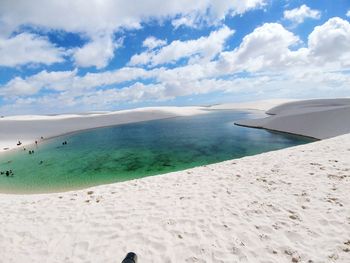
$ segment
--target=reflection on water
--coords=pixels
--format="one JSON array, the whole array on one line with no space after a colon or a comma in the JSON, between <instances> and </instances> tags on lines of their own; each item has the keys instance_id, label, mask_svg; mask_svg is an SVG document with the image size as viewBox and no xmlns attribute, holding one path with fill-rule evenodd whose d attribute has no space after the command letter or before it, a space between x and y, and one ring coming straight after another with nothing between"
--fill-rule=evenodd
<instances>
[{"instance_id":1,"label":"reflection on water","mask_svg":"<svg viewBox=\"0 0 350 263\"><path fill-rule=\"evenodd\" d=\"M82 132L53 139L36 147L34 154L29 155L28 151L20 151L0 156L0 171L12 170L14 174L13 178L0 174L0 192L43 192L67 190L149 176L227 160L306 143L312 140L301 137L275 133L262 130L234 126L234 120L249 118L250 113L233 111L212 111L205 115L158 120L97 129ZM67 145L62 145L62 141L68 141ZM261 115L253 114L254 117L264 117Z\"/></svg>"}]
</instances>

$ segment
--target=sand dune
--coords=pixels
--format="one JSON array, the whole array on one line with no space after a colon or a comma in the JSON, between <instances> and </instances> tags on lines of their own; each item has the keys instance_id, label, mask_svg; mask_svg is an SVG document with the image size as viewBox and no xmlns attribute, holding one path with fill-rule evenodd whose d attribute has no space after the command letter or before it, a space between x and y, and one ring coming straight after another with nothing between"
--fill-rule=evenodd
<instances>
[{"instance_id":1,"label":"sand dune","mask_svg":"<svg viewBox=\"0 0 350 263\"><path fill-rule=\"evenodd\" d=\"M297 134L311 137L319 139L324 139L348 133L350 133L350 99L326 99L324 100L309 100L286 103L269 110L265 113L273 115L263 119L257 119L243 120L236 122L237 125L260 128Z\"/></svg>"},{"instance_id":2,"label":"sand dune","mask_svg":"<svg viewBox=\"0 0 350 263\"><path fill-rule=\"evenodd\" d=\"M350 182L350 135L343 136L301 146L168 174L72 192L26 196L0 194L0 261L8 263L39 262L98 262L111 263L120 262L128 251L135 251L139 257L139 262L286 262L333 262L350 263L350 200L349 196Z\"/></svg>"}]
</instances>

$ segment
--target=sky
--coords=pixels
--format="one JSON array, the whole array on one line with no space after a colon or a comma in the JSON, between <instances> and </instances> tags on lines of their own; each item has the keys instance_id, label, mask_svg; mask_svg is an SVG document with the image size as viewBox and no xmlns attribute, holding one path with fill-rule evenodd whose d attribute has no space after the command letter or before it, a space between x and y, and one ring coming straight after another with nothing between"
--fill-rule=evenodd
<instances>
[{"instance_id":1,"label":"sky","mask_svg":"<svg viewBox=\"0 0 350 263\"><path fill-rule=\"evenodd\" d=\"M350 97L350 0L199 0L194 1L184 0L169 1L159 0L77 0L73 1L51 0L0 0L0 115L33 114L49 114L127 109L141 107L203 105L280 98L300 99Z\"/></svg>"}]
</instances>

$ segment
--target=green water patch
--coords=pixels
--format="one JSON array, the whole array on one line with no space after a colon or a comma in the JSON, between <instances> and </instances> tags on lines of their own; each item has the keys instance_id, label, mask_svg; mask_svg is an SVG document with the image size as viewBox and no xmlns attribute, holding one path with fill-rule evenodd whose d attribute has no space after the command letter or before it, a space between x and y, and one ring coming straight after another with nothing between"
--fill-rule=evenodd
<instances>
[{"instance_id":1,"label":"green water patch","mask_svg":"<svg viewBox=\"0 0 350 263\"><path fill-rule=\"evenodd\" d=\"M63 191L116 182L176 171L269 151L307 143L313 141L303 137L271 132L265 130L245 128L233 125L235 121L240 119L264 117L263 114L233 111L211 111L206 114L197 116L175 118L122 125L90 130L55 138L26 150L21 150L0 155L0 171L13 170L13 176L0 175L0 191L11 193L34 193ZM28 150L34 150L34 154L28 154ZM66 146L61 143L67 141Z\"/></svg>"}]
</instances>

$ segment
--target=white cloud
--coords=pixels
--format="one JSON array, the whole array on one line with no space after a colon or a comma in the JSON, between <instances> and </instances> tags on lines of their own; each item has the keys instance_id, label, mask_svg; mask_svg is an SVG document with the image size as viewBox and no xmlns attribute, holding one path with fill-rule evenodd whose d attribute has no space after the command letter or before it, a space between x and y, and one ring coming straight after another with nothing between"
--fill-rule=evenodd
<instances>
[{"instance_id":1,"label":"white cloud","mask_svg":"<svg viewBox=\"0 0 350 263\"><path fill-rule=\"evenodd\" d=\"M147 38L143 41L143 47L146 47L148 49L152 49L157 48L163 46L167 44L167 41L165 40L158 39L152 36L151 36Z\"/></svg>"},{"instance_id":2,"label":"white cloud","mask_svg":"<svg viewBox=\"0 0 350 263\"><path fill-rule=\"evenodd\" d=\"M218 66L222 72L237 72L241 71L256 72L284 72L286 75L286 70L292 71L329 70L342 70L350 66L350 22L337 17L330 19L322 25L317 27L310 33L306 47L296 48L301 43L299 38L291 32L285 29L282 25L275 23L265 24L246 36L239 47L232 51L222 53L219 61Z\"/></svg>"},{"instance_id":3,"label":"white cloud","mask_svg":"<svg viewBox=\"0 0 350 263\"><path fill-rule=\"evenodd\" d=\"M346 14L347 17L350 17L350 10L348 10Z\"/></svg>"},{"instance_id":4,"label":"white cloud","mask_svg":"<svg viewBox=\"0 0 350 263\"><path fill-rule=\"evenodd\" d=\"M284 18L290 20L295 23L298 24L303 23L306 18L319 19L321 15L320 11L311 9L307 6L305 4L297 8L290 10L288 10L284 11Z\"/></svg>"},{"instance_id":5,"label":"white cloud","mask_svg":"<svg viewBox=\"0 0 350 263\"><path fill-rule=\"evenodd\" d=\"M241 14L251 9L258 8L264 5L265 0L221 0L211 1L205 0L191 1L185 0L169 1L157 0L139 1L133 4L125 0L90 0L88 5L85 0L66 1L56 0L47 1L35 0L30 1L24 0L2 0L0 3L0 20L4 26L12 31L22 25L32 25L52 29L58 29L70 32L82 32L92 36L97 32L112 32L122 27L139 27L141 22L150 18L160 19L171 18L195 13L207 19L216 20L222 20L226 14Z\"/></svg>"},{"instance_id":6,"label":"white cloud","mask_svg":"<svg viewBox=\"0 0 350 263\"><path fill-rule=\"evenodd\" d=\"M41 71L39 73L24 79L19 77L16 77L0 88L0 95L7 97L17 96L32 95L38 93L42 89L54 90L59 91L63 90L68 89L72 86L73 78L76 74L76 71L67 71L53 72Z\"/></svg>"},{"instance_id":7,"label":"white cloud","mask_svg":"<svg viewBox=\"0 0 350 263\"><path fill-rule=\"evenodd\" d=\"M217 24L221 20L227 15L233 16L234 15L240 15L252 9L259 8L265 6L266 2L265 0L244 0L246 1L238 0L217 0L215 1L208 1L209 5L205 8L201 10L197 10L190 12L180 13L180 16L176 17L172 20L172 25L176 28L183 26L191 27L196 28L206 24Z\"/></svg>"},{"instance_id":8,"label":"white cloud","mask_svg":"<svg viewBox=\"0 0 350 263\"><path fill-rule=\"evenodd\" d=\"M232 51L222 53L222 59L219 63L223 70L234 72L245 70L251 72L252 72L274 68L279 69L283 65L290 61L290 51L289 47L299 43L299 38L292 33L286 30L282 25L275 23L267 23L257 28L253 32L244 37L242 42L239 47Z\"/></svg>"},{"instance_id":9,"label":"white cloud","mask_svg":"<svg viewBox=\"0 0 350 263\"><path fill-rule=\"evenodd\" d=\"M194 14L189 14L191 15L182 16L178 18L173 19L172 22L173 27L176 29L182 26L191 27L195 28L200 22L196 20L196 16L195 18Z\"/></svg>"},{"instance_id":10,"label":"white cloud","mask_svg":"<svg viewBox=\"0 0 350 263\"><path fill-rule=\"evenodd\" d=\"M177 61L182 58L187 58L191 57L196 60L209 60L213 59L216 55L222 51L227 38L231 36L235 32L226 26L224 26L218 30L211 32L209 36L205 37L200 37L199 39L193 40L184 41L176 40L172 42L168 45L161 48L157 50L147 51L133 56L130 60L130 65L148 65L155 66L168 63L173 63Z\"/></svg>"},{"instance_id":11,"label":"white cloud","mask_svg":"<svg viewBox=\"0 0 350 263\"><path fill-rule=\"evenodd\" d=\"M93 40L82 47L75 50L73 56L76 65L80 67L87 67L94 66L99 69L106 67L111 59L114 57L114 50L117 48L122 46L122 39L118 40L119 41L114 42L111 34L109 34L102 36L94 37Z\"/></svg>"},{"instance_id":12,"label":"white cloud","mask_svg":"<svg viewBox=\"0 0 350 263\"><path fill-rule=\"evenodd\" d=\"M45 70L31 76L25 78L17 77L13 79L3 86L0 86L0 95L5 97L22 96L35 94L44 89L58 91L69 91L73 93L76 92L80 93L89 90L103 86L119 84L124 82L141 79L153 78L158 74L157 70L153 71L149 71L139 68L129 68L125 67L118 70L99 73L88 73L83 76L77 76L77 70L69 71L56 71L48 72Z\"/></svg>"},{"instance_id":13,"label":"white cloud","mask_svg":"<svg viewBox=\"0 0 350 263\"><path fill-rule=\"evenodd\" d=\"M83 67L95 66L99 69L105 67L114 55L115 45L112 40L113 33L124 28L141 28L141 23L153 19L160 21L167 19L172 19L178 17L185 17L192 13L199 21L204 20L210 23L215 23L223 19L226 15L241 14L251 9L258 8L264 5L265 0L249 0L245 1L235 0L224 0L210 1L206 0L190 1L186 0L168 1L158 0L140 1L136 4L130 4L130 1L122 0L92 0L87 4L85 0L66 1L56 0L45 1L37 0L33 0L29 1L25 0L2 0L0 3L0 35L7 38L14 32L24 25L46 30L62 30L68 32L78 33L88 37L89 41L86 45L80 48L76 49L73 53L76 65ZM51 52L51 56L48 55L46 49L52 44L42 45L43 54L38 55L39 63L52 63L60 60L60 56ZM19 64L10 60L6 64L10 65ZM24 47L19 49L26 49L27 46L23 43ZM96 35L103 36L96 38ZM47 54L45 58L42 57Z\"/></svg>"},{"instance_id":14,"label":"white cloud","mask_svg":"<svg viewBox=\"0 0 350 263\"><path fill-rule=\"evenodd\" d=\"M348 66L350 66L350 23L347 21L337 17L328 20L327 22L320 26L315 27L315 28L308 38L308 43L310 55L320 63L324 64L331 62L338 62L343 63Z\"/></svg>"},{"instance_id":15,"label":"white cloud","mask_svg":"<svg viewBox=\"0 0 350 263\"><path fill-rule=\"evenodd\" d=\"M22 33L10 38L0 38L0 66L13 67L30 63L51 65L51 64L63 61L64 51L61 49L56 47L52 44L44 37L39 36L34 34L26 33Z\"/></svg>"}]
</instances>

